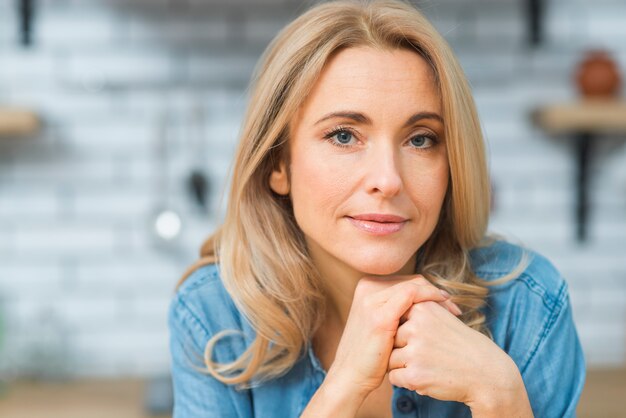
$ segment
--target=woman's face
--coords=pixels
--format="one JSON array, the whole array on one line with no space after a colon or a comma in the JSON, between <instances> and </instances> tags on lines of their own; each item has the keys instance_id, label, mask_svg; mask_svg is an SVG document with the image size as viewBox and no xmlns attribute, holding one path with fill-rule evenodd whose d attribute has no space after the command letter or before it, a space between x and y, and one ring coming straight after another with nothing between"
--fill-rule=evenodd
<instances>
[{"instance_id":1,"label":"woman's face","mask_svg":"<svg viewBox=\"0 0 626 418\"><path fill-rule=\"evenodd\" d=\"M425 60L415 52L407 50L380 51L367 47L343 49L329 60L316 84L290 124L290 177L283 163L270 177L270 187L279 194L290 194L296 220L305 236L310 254L316 265L348 267L362 273L382 275L412 271L417 251L432 233L437 223L448 184L448 164L440 100L431 70Z\"/></svg>"}]
</instances>

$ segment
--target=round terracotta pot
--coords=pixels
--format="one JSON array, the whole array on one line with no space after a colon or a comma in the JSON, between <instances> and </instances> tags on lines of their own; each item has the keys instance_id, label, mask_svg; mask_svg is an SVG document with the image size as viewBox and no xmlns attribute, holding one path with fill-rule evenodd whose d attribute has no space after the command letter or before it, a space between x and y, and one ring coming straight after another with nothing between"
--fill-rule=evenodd
<instances>
[{"instance_id":1,"label":"round terracotta pot","mask_svg":"<svg viewBox=\"0 0 626 418\"><path fill-rule=\"evenodd\" d=\"M618 67L607 51L601 50L591 50L586 52L576 71L575 80L580 93L585 97L596 98L609 98L617 96L619 92L621 81Z\"/></svg>"}]
</instances>

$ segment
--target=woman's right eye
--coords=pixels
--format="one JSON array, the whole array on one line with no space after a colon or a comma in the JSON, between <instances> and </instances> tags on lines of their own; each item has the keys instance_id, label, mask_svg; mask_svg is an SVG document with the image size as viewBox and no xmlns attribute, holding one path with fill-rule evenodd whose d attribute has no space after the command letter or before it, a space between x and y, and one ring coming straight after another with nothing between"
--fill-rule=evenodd
<instances>
[{"instance_id":1,"label":"woman's right eye","mask_svg":"<svg viewBox=\"0 0 626 418\"><path fill-rule=\"evenodd\" d=\"M350 130L346 128L341 127L332 130L324 135L324 139L331 143L332 145L340 147L349 147L351 142L354 137L354 133Z\"/></svg>"}]
</instances>

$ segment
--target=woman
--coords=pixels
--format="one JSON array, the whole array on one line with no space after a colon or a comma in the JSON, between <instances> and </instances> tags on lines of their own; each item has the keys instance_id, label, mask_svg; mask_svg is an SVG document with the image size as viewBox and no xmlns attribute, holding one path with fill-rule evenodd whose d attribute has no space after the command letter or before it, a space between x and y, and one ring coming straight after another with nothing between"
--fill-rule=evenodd
<instances>
[{"instance_id":1,"label":"woman","mask_svg":"<svg viewBox=\"0 0 626 418\"><path fill-rule=\"evenodd\" d=\"M573 417L585 376L584 358L573 322L566 284L551 264L539 254L486 236L490 196L483 141L469 86L448 45L418 11L409 4L393 0L368 2L338 1L315 6L282 30L267 48L257 68L237 153L225 222L203 245L201 258L183 277L169 312L176 417L466 417Z\"/></svg>"}]
</instances>

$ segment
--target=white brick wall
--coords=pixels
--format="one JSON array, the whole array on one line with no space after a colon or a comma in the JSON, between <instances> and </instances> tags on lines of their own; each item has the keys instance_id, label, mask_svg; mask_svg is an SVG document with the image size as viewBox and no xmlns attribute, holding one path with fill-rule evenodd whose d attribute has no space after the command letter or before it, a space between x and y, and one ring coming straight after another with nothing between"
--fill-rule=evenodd
<instances>
[{"instance_id":1,"label":"white brick wall","mask_svg":"<svg viewBox=\"0 0 626 418\"><path fill-rule=\"evenodd\" d=\"M1 365L5 372L35 375L151 375L168 372L166 311L174 284L186 266L195 258L200 243L223 216L224 201L220 201L246 100L245 88L256 60L267 43L282 26L304 8L304 3L286 0L139 0L99 1L68 0L39 2L32 49L19 47L13 2L0 2L0 102L37 109L46 121L38 138L0 139L0 308L6 327ZM557 0L548 2L544 45L534 51L527 47L522 1L428 0L419 3L456 50L472 83L487 139L497 204L490 227L547 255L569 281L575 317L590 365L624 365L626 359L626 148L619 138L604 138L592 164L589 242L579 246L574 240L574 155L567 138L549 138L529 123L529 111L539 103L566 100L576 95L571 86L572 69L586 46L609 46L626 74L626 4L617 0L585 1ZM168 199L184 216L183 238L168 251L157 245L148 224L158 204L154 142L158 131L157 120L164 110L169 113L172 133L168 168ZM202 214L192 205L185 188L184 178L196 160L190 151L190 113L198 103L204 108L205 168L211 179L211 214Z\"/></svg>"}]
</instances>

